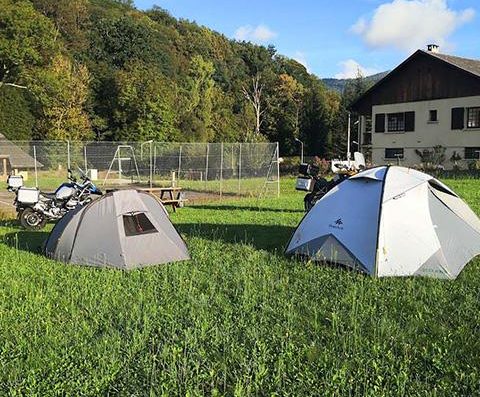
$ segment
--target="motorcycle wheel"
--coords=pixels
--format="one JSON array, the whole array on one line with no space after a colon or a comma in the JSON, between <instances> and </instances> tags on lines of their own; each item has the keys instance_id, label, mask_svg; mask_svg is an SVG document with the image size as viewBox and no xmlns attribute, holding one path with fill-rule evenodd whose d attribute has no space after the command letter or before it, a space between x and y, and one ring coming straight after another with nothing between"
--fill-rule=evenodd
<instances>
[{"instance_id":1,"label":"motorcycle wheel","mask_svg":"<svg viewBox=\"0 0 480 397\"><path fill-rule=\"evenodd\" d=\"M327 189L323 189L320 191L314 192L307 194L304 198L304 206L305 212L309 212L313 207L316 203L318 201L329 191Z\"/></svg>"},{"instance_id":2,"label":"motorcycle wheel","mask_svg":"<svg viewBox=\"0 0 480 397\"><path fill-rule=\"evenodd\" d=\"M315 195L312 193L308 193L304 198L304 208L305 212L309 212L312 209L316 202Z\"/></svg>"},{"instance_id":3,"label":"motorcycle wheel","mask_svg":"<svg viewBox=\"0 0 480 397\"><path fill-rule=\"evenodd\" d=\"M28 230L40 230L44 228L47 222L46 218L42 214L37 212L30 208L27 208L22 211L19 214L20 223L22 227Z\"/></svg>"}]
</instances>

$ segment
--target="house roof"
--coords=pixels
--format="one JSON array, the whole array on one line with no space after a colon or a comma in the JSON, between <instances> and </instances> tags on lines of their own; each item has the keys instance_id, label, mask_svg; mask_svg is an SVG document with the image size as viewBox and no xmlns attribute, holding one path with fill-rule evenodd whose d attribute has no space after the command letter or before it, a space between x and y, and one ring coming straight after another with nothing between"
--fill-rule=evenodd
<instances>
[{"instance_id":1,"label":"house roof","mask_svg":"<svg viewBox=\"0 0 480 397\"><path fill-rule=\"evenodd\" d=\"M35 161L33 157L26 152L20 147L7 139L4 135L0 133L0 158L8 158L11 168L28 169L35 167ZM37 167L39 168L43 167L43 164L37 160Z\"/></svg>"},{"instance_id":2,"label":"house roof","mask_svg":"<svg viewBox=\"0 0 480 397\"><path fill-rule=\"evenodd\" d=\"M456 67L473 74L480 77L480 60L464 58L445 54L431 52L420 50L422 52L440 59Z\"/></svg>"},{"instance_id":3,"label":"house roof","mask_svg":"<svg viewBox=\"0 0 480 397\"><path fill-rule=\"evenodd\" d=\"M431 51L418 50L399 65L378 81L371 87L351 105L351 109L356 109L361 102L381 85L388 81L407 65L412 60L420 56L427 56L440 61L449 66L466 73L476 78L480 78L480 60L459 57L440 53L436 53Z\"/></svg>"}]
</instances>

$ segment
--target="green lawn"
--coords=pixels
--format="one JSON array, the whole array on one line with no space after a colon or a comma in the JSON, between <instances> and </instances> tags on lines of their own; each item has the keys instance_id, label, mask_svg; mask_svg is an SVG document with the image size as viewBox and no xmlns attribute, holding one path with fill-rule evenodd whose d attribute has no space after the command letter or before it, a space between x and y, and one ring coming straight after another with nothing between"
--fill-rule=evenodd
<instances>
[{"instance_id":1,"label":"green lawn","mask_svg":"<svg viewBox=\"0 0 480 397\"><path fill-rule=\"evenodd\" d=\"M262 177L252 178L243 178L240 180L233 178L221 180L217 179L205 181L184 179L180 179L176 183L185 190L217 194L232 195L251 197L257 197L265 192L268 197L276 196L277 192L277 185L274 183L270 184L267 191L264 191L266 175ZM40 171L38 174L38 187L45 192L53 191L61 184L67 181L67 177L66 172L60 171ZM100 178L94 182L100 189L113 188L120 186L124 187L128 185L129 178L125 177L120 185L114 175L106 181L106 187L103 186L104 179ZM153 185L163 187L171 186L172 181L158 175L153 178L154 182ZM34 172L28 174L28 180L24 182L26 187L34 187L36 183ZM141 176L142 184L148 187L148 176ZM6 189L7 185L6 180L0 180L0 189ZM80 180L79 174L75 172L75 176Z\"/></svg>"},{"instance_id":2,"label":"green lawn","mask_svg":"<svg viewBox=\"0 0 480 397\"><path fill-rule=\"evenodd\" d=\"M65 265L48 260L35 253L48 233L20 231L7 220L0 229L3 241L0 246L0 395L77 396L120 395L124 396L163 395L420 396L480 396L480 259L473 260L455 282L420 278L377 279L339 269L284 259L282 250L302 216L302 194L293 191L293 180L284 180L282 198L264 200L248 199L183 208L171 217L185 238L192 254L192 261L127 272ZM480 182L476 180L448 180L449 184L480 214Z\"/></svg>"}]
</instances>

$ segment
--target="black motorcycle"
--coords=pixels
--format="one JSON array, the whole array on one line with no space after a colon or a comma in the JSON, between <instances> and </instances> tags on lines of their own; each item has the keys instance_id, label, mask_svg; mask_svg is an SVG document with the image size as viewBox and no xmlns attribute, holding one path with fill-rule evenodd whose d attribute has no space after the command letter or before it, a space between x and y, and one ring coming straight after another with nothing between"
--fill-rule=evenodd
<instances>
[{"instance_id":1,"label":"black motorcycle","mask_svg":"<svg viewBox=\"0 0 480 397\"><path fill-rule=\"evenodd\" d=\"M10 176L7 181L8 186L8 190L17 193L14 202L20 223L23 227L29 230L40 230L45 227L47 221L58 220L68 212L80 205L85 205L93 200L92 195L101 195L102 193L84 173L80 170L82 180L79 184L69 169L68 176L69 182L63 183L58 187L54 193L47 193L41 192L36 188L29 188L23 187L23 181L17 176Z\"/></svg>"},{"instance_id":2,"label":"black motorcycle","mask_svg":"<svg viewBox=\"0 0 480 397\"><path fill-rule=\"evenodd\" d=\"M329 181L324 178L319 176L320 168L314 164L301 163L299 167L299 172L300 176L297 177L296 186L296 190L309 192L304 196L304 206L305 212L309 212L318 200L319 201L327 193L344 180L349 178L350 174L346 172L337 174ZM343 170L344 166L340 164L334 164L337 167Z\"/></svg>"}]
</instances>

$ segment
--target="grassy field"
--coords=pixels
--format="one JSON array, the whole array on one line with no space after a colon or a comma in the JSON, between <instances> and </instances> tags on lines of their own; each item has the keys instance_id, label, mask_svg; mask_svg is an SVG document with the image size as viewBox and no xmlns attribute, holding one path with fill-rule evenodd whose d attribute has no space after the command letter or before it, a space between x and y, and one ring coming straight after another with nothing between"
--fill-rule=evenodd
<instances>
[{"instance_id":1,"label":"grassy field","mask_svg":"<svg viewBox=\"0 0 480 397\"><path fill-rule=\"evenodd\" d=\"M253 178L242 178L240 181L234 178L221 180L217 179L205 181L185 179L178 180L176 184L186 190L210 193L219 195L220 191L226 195L234 195L250 197L257 197L263 193L266 178L266 174L262 177ZM65 171L40 171L38 174L38 186L40 190L49 191L53 191L61 184L67 181L67 176ZM94 182L100 189L113 188L120 186L125 187L132 180L128 178L123 178L121 183L119 184L115 176L106 180L106 187L103 186L104 176L102 173L103 178L100 178ZM172 181L156 175L153 179L154 181L153 185L157 187L167 187L172 185ZM24 182L26 187L34 187L36 182L34 172L28 174L28 180ZM277 188L277 184L270 184L266 193L269 197L276 196ZM7 188L6 180L0 180L0 191ZM148 176L142 176L142 185L148 186ZM80 180L79 174L75 171L75 176Z\"/></svg>"},{"instance_id":2,"label":"grassy field","mask_svg":"<svg viewBox=\"0 0 480 397\"><path fill-rule=\"evenodd\" d=\"M455 282L420 278L376 279L339 269L284 259L282 250L302 216L302 195L293 191L293 180L285 180L281 199L248 199L188 207L172 215L172 219L185 238L192 254L192 261L128 272L64 265L46 259L36 253L48 233L21 231L5 220L0 228L0 395L74 396L127 395L203 395L442 396L480 396L480 259L473 260ZM446 180L480 214L480 182L475 180Z\"/></svg>"}]
</instances>

